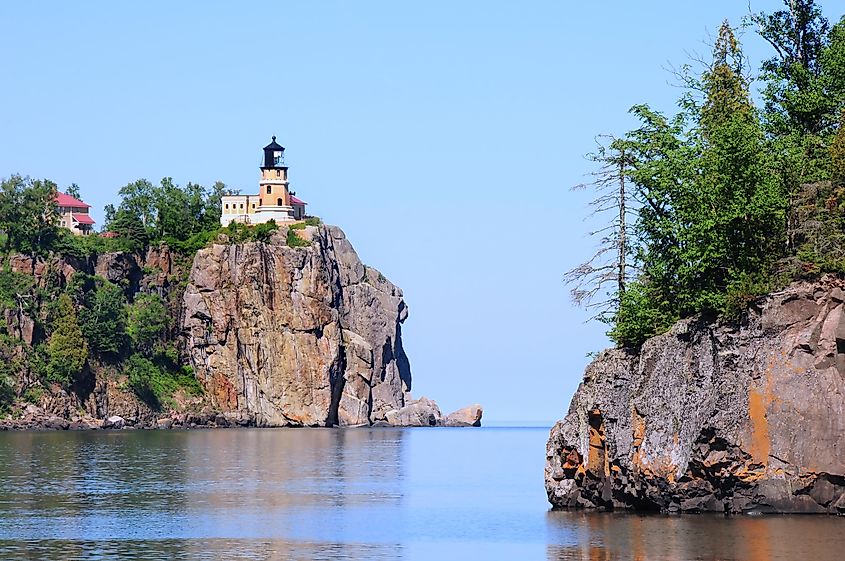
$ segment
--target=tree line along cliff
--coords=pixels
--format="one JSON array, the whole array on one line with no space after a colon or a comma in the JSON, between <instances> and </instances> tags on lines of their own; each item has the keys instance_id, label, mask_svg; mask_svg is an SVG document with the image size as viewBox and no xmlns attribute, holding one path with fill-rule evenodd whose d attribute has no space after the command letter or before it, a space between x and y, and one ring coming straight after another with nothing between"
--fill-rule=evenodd
<instances>
[{"instance_id":1,"label":"tree line along cliff","mask_svg":"<svg viewBox=\"0 0 845 561\"><path fill-rule=\"evenodd\" d=\"M287 225L219 226L221 183L209 191L192 184L182 188L165 179L159 187L142 180L123 187L120 206L106 210L108 235L73 236L56 226L53 213L56 185L15 176L3 181L0 193L0 229L5 237L0 278L0 411L0 427L100 427L110 416L122 423L146 427L196 424L282 426L478 424L480 407L447 418L431 400L411 398L410 366L402 345L401 324L408 315L402 292L375 269L364 266L341 230L313 218Z\"/></svg>"},{"instance_id":2,"label":"tree line along cliff","mask_svg":"<svg viewBox=\"0 0 845 561\"><path fill-rule=\"evenodd\" d=\"M752 15L746 20L775 51L759 68L761 105L755 105L748 62L729 23L720 27L711 57L700 74L685 66L677 74L686 88L678 114L669 118L643 104L632 108L641 126L600 146L593 159L600 165L592 185L599 191L593 208L613 215L597 256L567 273L575 301L592 307L597 318L609 324L615 347L598 354L586 370L565 417L553 427L547 444L545 478L547 496L554 507L684 512L845 514L845 458L841 452L845 425L845 177L845 18L831 26L814 0L788 0L780 12Z\"/></svg>"},{"instance_id":3,"label":"tree line along cliff","mask_svg":"<svg viewBox=\"0 0 845 561\"><path fill-rule=\"evenodd\" d=\"M716 32L711 57L681 66L674 75L683 92L676 115L664 114L643 103L630 109L639 125L619 137L603 137L591 158L597 165L592 183L580 187L597 190L592 209L610 218L594 232L602 239L596 256L567 273L575 301L591 308L597 318L610 326L609 335L618 346L636 348L649 337L666 331L676 320L701 314L735 320L756 297L783 287L794 280L818 278L826 272L845 274L845 18L831 25L815 0L788 0L779 12L748 15L741 27L755 29L757 40L770 46L771 56L756 69L746 57L734 28L726 21Z\"/></svg>"}]
</instances>

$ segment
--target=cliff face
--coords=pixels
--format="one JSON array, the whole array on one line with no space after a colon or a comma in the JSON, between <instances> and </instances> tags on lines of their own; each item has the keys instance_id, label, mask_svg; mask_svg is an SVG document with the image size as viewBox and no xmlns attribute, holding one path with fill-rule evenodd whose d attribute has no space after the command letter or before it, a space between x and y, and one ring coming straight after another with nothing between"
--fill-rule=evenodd
<instances>
[{"instance_id":1,"label":"cliff face","mask_svg":"<svg viewBox=\"0 0 845 561\"><path fill-rule=\"evenodd\" d=\"M288 247L281 231L267 243L223 244L201 250L195 257L185 292L181 326L185 350L195 373L207 389L213 408L225 411L242 411L252 415L259 426L305 425L309 426L370 424L387 421L387 413L405 407L411 384L410 367L401 343L401 325L408 313L401 291L376 270L364 266L340 229L330 226L309 227L298 232L313 243L307 248Z\"/></svg>"},{"instance_id":2,"label":"cliff face","mask_svg":"<svg viewBox=\"0 0 845 561\"><path fill-rule=\"evenodd\" d=\"M545 482L549 499L554 507L617 508L670 511L845 513L845 294L842 282L828 278L816 283L796 283L759 301L740 327L712 325L693 319L681 321L665 334L647 341L637 355L618 349L603 352L587 369L565 418L554 426L548 440Z\"/></svg>"},{"instance_id":3,"label":"cliff face","mask_svg":"<svg viewBox=\"0 0 845 561\"><path fill-rule=\"evenodd\" d=\"M482 411L478 404L443 416L436 403L426 398L412 399L410 366L402 345L401 324L409 314L401 291L376 270L364 266L341 230L332 226L308 226L295 232L304 243L288 246L288 227L282 226L265 242L230 243L224 236L192 257L170 252L164 244L142 254L110 253L83 258L56 255L36 262L20 254L9 259L11 269L40 289L17 295L17 305L3 308L0 320L0 355L14 363L13 396L5 419L0 416L0 429L216 426L331 426L335 425L450 426L480 426ZM141 294L159 294L170 317L160 342L183 365L189 365L205 391L200 395L181 385L157 404L136 394L129 383L129 349L105 358L91 352L71 388L52 382L44 374L45 353L37 351L49 341L48 304L52 296L66 290L76 273L98 276L121 288L129 304ZM6 377L1 377L0 390L6 390Z\"/></svg>"}]
</instances>

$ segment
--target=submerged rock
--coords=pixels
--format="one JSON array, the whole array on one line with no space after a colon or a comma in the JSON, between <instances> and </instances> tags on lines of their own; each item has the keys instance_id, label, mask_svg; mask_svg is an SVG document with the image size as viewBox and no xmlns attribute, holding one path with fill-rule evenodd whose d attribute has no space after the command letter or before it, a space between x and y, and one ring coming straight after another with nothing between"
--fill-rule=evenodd
<instances>
[{"instance_id":1,"label":"submerged rock","mask_svg":"<svg viewBox=\"0 0 845 561\"><path fill-rule=\"evenodd\" d=\"M758 301L740 327L710 324L695 318L678 322L668 333L648 340L638 354L619 349L604 351L587 369L565 418L553 427L548 442L545 481L549 501L556 507L738 513L835 513L845 511L845 309L842 282L828 277L817 283L800 282Z\"/></svg>"}]
</instances>

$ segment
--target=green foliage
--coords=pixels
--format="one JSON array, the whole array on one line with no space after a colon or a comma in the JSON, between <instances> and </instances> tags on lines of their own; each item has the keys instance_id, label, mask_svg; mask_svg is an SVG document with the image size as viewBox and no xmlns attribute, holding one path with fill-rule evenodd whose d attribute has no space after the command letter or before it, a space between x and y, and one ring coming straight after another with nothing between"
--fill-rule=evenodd
<instances>
[{"instance_id":1,"label":"green foliage","mask_svg":"<svg viewBox=\"0 0 845 561\"><path fill-rule=\"evenodd\" d=\"M830 146L831 176L832 181L838 185L845 186L845 111L843 113L839 128Z\"/></svg>"},{"instance_id":2,"label":"green foliage","mask_svg":"<svg viewBox=\"0 0 845 561\"><path fill-rule=\"evenodd\" d=\"M9 405L13 402L17 395L16 389L17 385L17 380L24 366L20 356L20 348L17 341L15 341L6 336L0 336L0 413L4 413L8 411Z\"/></svg>"},{"instance_id":3,"label":"green foliage","mask_svg":"<svg viewBox=\"0 0 845 561\"><path fill-rule=\"evenodd\" d=\"M7 179L0 181L0 229L6 234L5 249L7 253L14 250L25 253L33 257L45 255L51 250L58 236L58 215L55 201L57 189L55 184L47 180L33 180L14 175Z\"/></svg>"},{"instance_id":4,"label":"green foliage","mask_svg":"<svg viewBox=\"0 0 845 561\"><path fill-rule=\"evenodd\" d=\"M170 317L163 299L157 294L143 294L136 297L134 302L128 307L127 322L127 332L135 350L145 356L149 356L165 334L170 325Z\"/></svg>"},{"instance_id":5,"label":"green foliage","mask_svg":"<svg viewBox=\"0 0 845 561\"><path fill-rule=\"evenodd\" d=\"M0 372L0 413L6 413L10 405L14 400L16 396L15 392L13 379L7 375Z\"/></svg>"},{"instance_id":6,"label":"green foliage","mask_svg":"<svg viewBox=\"0 0 845 561\"><path fill-rule=\"evenodd\" d=\"M142 251L147 245L149 241L149 236L147 230L142 221L141 217L122 207L115 212L109 223L110 231L115 233L123 246L130 251Z\"/></svg>"},{"instance_id":7,"label":"green foliage","mask_svg":"<svg viewBox=\"0 0 845 561\"><path fill-rule=\"evenodd\" d=\"M322 222L320 218L315 216L305 217L304 223L309 226L318 226L323 223Z\"/></svg>"},{"instance_id":8,"label":"green foliage","mask_svg":"<svg viewBox=\"0 0 845 561\"><path fill-rule=\"evenodd\" d=\"M785 10L751 16L761 36L773 47L776 55L762 64L764 110L758 110L752 102L746 64L739 42L727 22L720 27L711 62L700 76L693 76L687 66L682 75L688 91L681 98L681 112L670 119L641 104L632 109L640 124L618 142L631 157L630 168L625 174L638 205L632 241L636 279L622 291L609 335L619 346L638 347L647 338L662 332L678 319L700 313L737 322L755 298L796 278L811 278L830 271L845 275L845 18L831 27L813 0L785 0Z\"/></svg>"},{"instance_id":9,"label":"green foliage","mask_svg":"<svg viewBox=\"0 0 845 561\"><path fill-rule=\"evenodd\" d=\"M35 287L35 278L31 275L12 271L8 269L2 269L0 272L0 307L7 309L21 307L32 315L34 308L33 294Z\"/></svg>"},{"instance_id":10,"label":"green foliage","mask_svg":"<svg viewBox=\"0 0 845 561\"><path fill-rule=\"evenodd\" d=\"M813 0L785 0L785 9L773 13L752 16L752 21L757 24L759 33L774 49L776 55L762 64L762 76L765 81L763 97L765 103L764 118L765 127L777 146L773 153L781 157L780 170L793 177L792 186L827 178L828 147L845 104L845 19L832 27Z\"/></svg>"},{"instance_id":11,"label":"green foliage","mask_svg":"<svg viewBox=\"0 0 845 561\"><path fill-rule=\"evenodd\" d=\"M82 289L83 294L81 299L84 307L79 311L79 318L83 334L91 349L102 357L115 359L125 349L126 337L125 298L121 289L116 285L102 278L82 276L77 273L74 277L74 288L78 287Z\"/></svg>"},{"instance_id":12,"label":"green foliage","mask_svg":"<svg viewBox=\"0 0 845 561\"><path fill-rule=\"evenodd\" d=\"M294 248L299 247L308 247L312 244L310 242L299 237L295 229L289 228L287 232L287 236L286 241L287 246Z\"/></svg>"},{"instance_id":13,"label":"green foliage","mask_svg":"<svg viewBox=\"0 0 845 561\"><path fill-rule=\"evenodd\" d=\"M181 390L188 395L198 395L202 393L202 388L190 368L178 366L175 361L175 352L171 351L159 354L151 360L136 353L129 357L124 366L124 371L128 379L128 384L138 397L144 401L151 407L156 410L172 405L172 398L175 393Z\"/></svg>"},{"instance_id":14,"label":"green foliage","mask_svg":"<svg viewBox=\"0 0 845 561\"><path fill-rule=\"evenodd\" d=\"M81 200L81 194L79 186L75 183L73 183L65 189L65 193L70 196L79 200Z\"/></svg>"},{"instance_id":15,"label":"green foliage","mask_svg":"<svg viewBox=\"0 0 845 561\"><path fill-rule=\"evenodd\" d=\"M137 252L151 242L165 241L177 251L194 252L205 245L219 228L221 196L226 192L226 185L218 181L210 190L190 182L183 187L177 185L167 176L157 186L144 179L138 180L123 187L120 191L122 199L118 208L111 207L106 209L108 229L117 233Z\"/></svg>"},{"instance_id":16,"label":"green foliage","mask_svg":"<svg viewBox=\"0 0 845 561\"><path fill-rule=\"evenodd\" d=\"M226 235L231 243L240 243L254 241L259 241L264 242L268 241L273 232L278 231L278 226L274 220L269 220L268 222L252 226L237 223L233 221L227 226L221 229L220 232Z\"/></svg>"},{"instance_id":17,"label":"green foliage","mask_svg":"<svg viewBox=\"0 0 845 561\"><path fill-rule=\"evenodd\" d=\"M114 238L106 237L96 234L81 236L74 235L66 230L61 230L54 248L56 252L62 255L73 256L79 258L85 258L106 253L121 252L133 252L138 250L140 246L134 244L122 237Z\"/></svg>"},{"instance_id":18,"label":"green foliage","mask_svg":"<svg viewBox=\"0 0 845 561\"><path fill-rule=\"evenodd\" d=\"M845 272L845 186L828 182L817 182L802 185L793 192L791 203L791 231L790 241L794 249L794 258L786 260L785 266L792 268L791 276L798 278L809 278L825 272Z\"/></svg>"},{"instance_id":19,"label":"green foliage","mask_svg":"<svg viewBox=\"0 0 845 561\"><path fill-rule=\"evenodd\" d=\"M778 284L772 276L764 277L759 274L744 273L732 282L727 288L721 315L724 319L734 322L739 321L748 308L750 304L762 296L778 288Z\"/></svg>"},{"instance_id":20,"label":"green foliage","mask_svg":"<svg viewBox=\"0 0 845 561\"><path fill-rule=\"evenodd\" d=\"M47 379L69 387L77 379L86 362L88 354L88 348L78 321L72 300L66 293L59 297L53 310L54 318L52 325L52 331L47 346L49 361L47 365Z\"/></svg>"},{"instance_id":21,"label":"green foliage","mask_svg":"<svg viewBox=\"0 0 845 561\"><path fill-rule=\"evenodd\" d=\"M637 282L629 284L621 298L619 309L615 323L608 334L613 342L622 347L638 348L649 337L665 332L678 318L677 314L673 313L671 303L660 299L661 295L659 291L648 285Z\"/></svg>"},{"instance_id":22,"label":"green foliage","mask_svg":"<svg viewBox=\"0 0 845 561\"><path fill-rule=\"evenodd\" d=\"M40 386L31 386L24 392L22 396L23 400L29 403L37 405L39 404L44 394L44 389Z\"/></svg>"}]
</instances>

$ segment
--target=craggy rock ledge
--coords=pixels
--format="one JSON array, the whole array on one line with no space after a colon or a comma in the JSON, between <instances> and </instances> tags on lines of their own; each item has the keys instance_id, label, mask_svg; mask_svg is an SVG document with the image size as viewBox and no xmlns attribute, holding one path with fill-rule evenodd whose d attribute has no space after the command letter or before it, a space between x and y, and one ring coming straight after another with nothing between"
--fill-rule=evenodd
<instances>
[{"instance_id":1,"label":"craggy rock ledge","mask_svg":"<svg viewBox=\"0 0 845 561\"><path fill-rule=\"evenodd\" d=\"M695 318L678 322L669 332L646 342L637 354L618 349L605 351L588 367L565 418L553 427L547 446L545 480L549 502L557 508L622 509L670 512L778 513L845 513L845 296L843 280L827 277L817 282L799 282L757 301L740 326L712 325Z\"/></svg>"},{"instance_id":2,"label":"craggy rock ledge","mask_svg":"<svg viewBox=\"0 0 845 561\"><path fill-rule=\"evenodd\" d=\"M311 243L306 247L289 247L286 242L287 228L282 228L265 243L217 244L196 253L184 295L180 329L190 365L205 388L214 411L247 414L259 426L355 426L359 425L434 426L444 423L439 408L432 400L412 398L410 365L402 344L401 327L409 312L401 291L374 268L364 266L340 228L323 225L299 229L296 234Z\"/></svg>"},{"instance_id":3,"label":"craggy rock ledge","mask_svg":"<svg viewBox=\"0 0 845 561\"><path fill-rule=\"evenodd\" d=\"M179 393L167 410L154 410L127 387L125 374L93 361L84 385L68 389L42 381L36 372L23 372L16 383L17 398L0 422L0 430L39 430L221 427L334 426L480 426L482 411L477 405L443 416L435 401L412 398L410 365L402 344L401 325L409 314L401 291L375 269L364 266L340 228L324 225L296 229L296 235L309 243L297 248L287 246L288 226L283 225L265 242L230 243L223 235L189 261L171 253L166 245L151 248L145 254L109 253L82 259L57 255L35 261L21 255L9 259L12 271L34 275L38 287L50 281L65 287L75 273L96 274L121 286L129 300L141 293L157 293L165 299L175 329L170 335L178 348L182 362L190 366L206 391L200 397ZM46 340L36 318L17 310L5 310L0 321L21 352ZM42 391L24 398L24 390L35 387Z\"/></svg>"}]
</instances>

